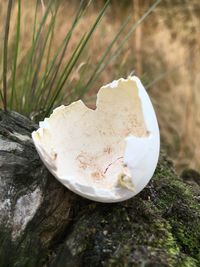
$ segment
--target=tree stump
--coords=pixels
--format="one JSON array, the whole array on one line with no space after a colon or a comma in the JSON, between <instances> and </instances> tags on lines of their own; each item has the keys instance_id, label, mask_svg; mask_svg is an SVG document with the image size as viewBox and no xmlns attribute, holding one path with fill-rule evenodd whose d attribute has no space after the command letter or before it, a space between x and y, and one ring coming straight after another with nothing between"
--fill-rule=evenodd
<instances>
[{"instance_id":1,"label":"tree stump","mask_svg":"<svg viewBox=\"0 0 200 267\"><path fill-rule=\"evenodd\" d=\"M47 266L51 267L106 266L120 267L127 266L160 266L200 266L200 255L199 251L200 239L200 224L199 185L195 181L187 183L177 176L170 161L161 153L159 163L153 178L147 187L137 196L127 201L115 204L106 204L98 203L81 198L68 190L51 175L41 161L34 147L31 137L31 132L37 128L35 124L18 113L0 111L0 267L34 267Z\"/></svg>"}]
</instances>

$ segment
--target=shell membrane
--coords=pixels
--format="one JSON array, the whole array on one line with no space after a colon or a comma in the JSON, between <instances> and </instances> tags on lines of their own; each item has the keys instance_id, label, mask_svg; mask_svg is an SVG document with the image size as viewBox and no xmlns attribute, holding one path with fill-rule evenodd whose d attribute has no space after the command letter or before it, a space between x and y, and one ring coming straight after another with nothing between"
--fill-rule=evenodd
<instances>
[{"instance_id":1,"label":"shell membrane","mask_svg":"<svg viewBox=\"0 0 200 267\"><path fill-rule=\"evenodd\" d=\"M142 190L147 184L151 178L155 170L158 161L160 146L160 138L158 125L155 113L149 97L139 79L135 76L124 79L120 79L102 87L99 91L97 97L96 110L89 109L81 100L72 103L67 106L61 106L55 109L49 118L46 118L39 124L40 128L32 133L32 137L37 150L42 160L51 173L64 185L72 191L80 195L89 199L101 202L118 202L131 198Z\"/></svg>"}]
</instances>

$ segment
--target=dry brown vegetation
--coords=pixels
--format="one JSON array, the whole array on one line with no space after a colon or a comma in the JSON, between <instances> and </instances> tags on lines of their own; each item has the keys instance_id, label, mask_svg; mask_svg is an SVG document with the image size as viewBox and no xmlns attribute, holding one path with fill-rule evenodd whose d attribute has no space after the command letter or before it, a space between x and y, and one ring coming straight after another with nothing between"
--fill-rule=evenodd
<instances>
[{"instance_id":1,"label":"dry brown vegetation","mask_svg":"<svg viewBox=\"0 0 200 267\"><path fill-rule=\"evenodd\" d=\"M153 13L141 25L127 42L121 54L116 60L112 61L95 84L92 92L86 100L90 104L93 97L100 86L120 77L125 77L133 72L141 78L145 84L155 106L160 125L162 140L163 144L174 161L179 171L186 167L200 170L200 144L199 140L200 132L200 50L200 37L199 33L200 25L200 5L199 0L188 0L177 1L163 0ZM153 1L134 0L132 1L121 1L113 0L105 16L94 35L87 50L76 68L70 78L72 86L82 70L86 70L90 71L95 65L106 47L114 36L121 24L128 14L132 14L132 23L140 17ZM22 21L20 51L20 58L23 65L23 58L31 41L32 28L34 13L33 5L34 1L26 1L24 0L22 4ZM69 27L71 19L77 7L78 1L62 1L54 36L53 47L56 50L64 34ZM88 12L81 21L72 39L66 57L70 56L70 49L72 49L85 28L92 23L97 15L103 1L93 1ZM0 2L0 32L2 32L2 28L4 17L6 0ZM11 35L14 32L17 13L17 7L15 6L12 13ZM43 13L42 4L38 11L38 15ZM0 41L0 48L2 48L2 41ZM63 100L67 103L68 99Z\"/></svg>"}]
</instances>

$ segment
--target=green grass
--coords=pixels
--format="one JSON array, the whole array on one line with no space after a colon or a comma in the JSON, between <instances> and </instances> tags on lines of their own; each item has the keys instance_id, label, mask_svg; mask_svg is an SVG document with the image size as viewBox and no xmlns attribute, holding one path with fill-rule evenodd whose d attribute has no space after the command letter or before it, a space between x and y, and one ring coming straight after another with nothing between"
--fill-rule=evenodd
<instances>
[{"instance_id":1,"label":"green grass","mask_svg":"<svg viewBox=\"0 0 200 267\"><path fill-rule=\"evenodd\" d=\"M52 41L56 34L55 27L58 13L61 3L57 1L50 0L44 10L42 18L38 20L38 9L41 8L40 1L36 1L34 14L34 20L32 30L32 41L27 53L23 58L21 64L18 59L21 58L20 43L22 42L20 34L22 13L21 0L16 1L18 10L14 37L12 41L9 37L9 28L12 17L13 0L8 0L7 13L5 21L3 50L0 53L3 62L1 71L2 75L0 89L0 97L4 110L15 110L37 121L49 115L54 107L62 104L63 98L68 97L68 103L69 103L79 98L83 98L91 89L94 83L111 61L116 60L126 42L130 37L141 22L154 10L161 0L157 0L143 15L134 25L130 25L130 18L127 18L122 24L120 28L102 54L93 71L82 72L77 82L72 89L70 86L70 76L77 67L80 62L81 56L83 56L96 29L103 18L109 6L109 1L106 2L93 23L83 34L76 44L67 60L65 56L68 50L69 43L73 39L74 33L81 19L87 11L91 1L87 4L82 0L71 22L71 26L64 37L56 52L52 53ZM117 48L113 51L114 44L120 39L121 40Z\"/></svg>"}]
</instances>

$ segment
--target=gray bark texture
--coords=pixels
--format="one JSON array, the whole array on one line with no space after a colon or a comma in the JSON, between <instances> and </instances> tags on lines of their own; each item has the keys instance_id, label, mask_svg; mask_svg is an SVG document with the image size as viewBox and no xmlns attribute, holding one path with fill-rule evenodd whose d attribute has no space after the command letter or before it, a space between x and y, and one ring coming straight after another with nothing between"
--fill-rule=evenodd
<instances>
[{"instance_id":1,"label":"gray bark texture","mask_svg":"<svg viewBox=\"0 0 200 267\"><path fill-rule=\"evenodd\" d=\"M199 250L200 236L199 174L193 171L185 171L181 178L177 176L170 161L161 153L159 163L153 178L147 187L137 196L127 201L115 204L106 204L98 203L81 198L68 190L62 185L50 174L41 161L34 147L30 133L38 127L26 118L17 113L0 111L0 267L45 267L114 266L120 267L129 266L153 267L172 266L200 266L200 254Z\"/></svg>"}]
</instances>

